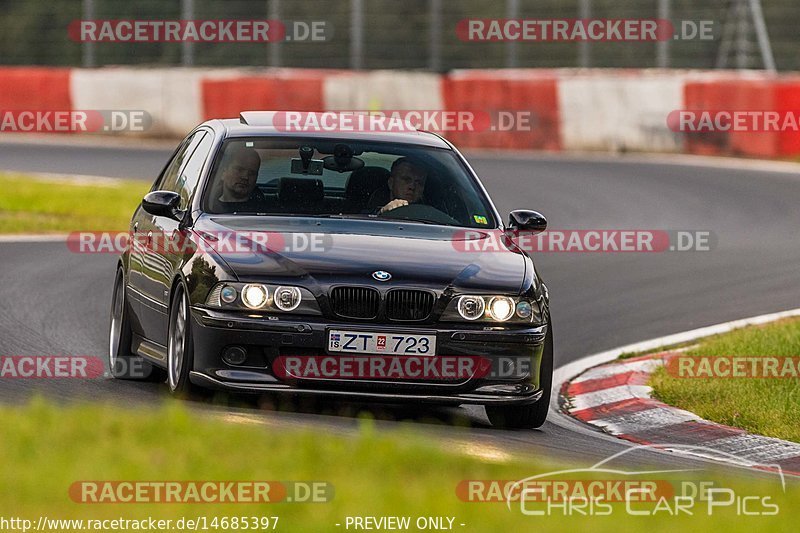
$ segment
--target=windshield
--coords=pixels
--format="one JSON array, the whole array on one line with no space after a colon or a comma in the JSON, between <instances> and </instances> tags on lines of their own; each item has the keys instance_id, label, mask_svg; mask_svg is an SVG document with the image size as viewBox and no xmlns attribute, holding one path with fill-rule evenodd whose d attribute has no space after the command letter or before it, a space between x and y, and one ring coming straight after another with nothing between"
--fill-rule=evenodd
<instances>
[{"instance_id":1,"label":"windshield","mask_svg":"<svg viewBox=\"0 0 800 533\"><path fill-rule=\"evenodd\" d=\"M222 146L203 197L203 209L210 213L343 217L387 219L479 228L496 228L497 224L487 199L456 155L452 150L406 145L352 141L330 141L315 139L251 138L227 140Z\"/></svg>"}]
</instances>

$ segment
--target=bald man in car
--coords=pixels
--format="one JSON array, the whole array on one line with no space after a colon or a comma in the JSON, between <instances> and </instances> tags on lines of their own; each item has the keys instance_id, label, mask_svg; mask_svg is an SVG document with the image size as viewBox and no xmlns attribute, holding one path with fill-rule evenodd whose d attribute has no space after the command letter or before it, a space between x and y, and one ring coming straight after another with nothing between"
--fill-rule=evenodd
<instances>
[{"instance_id":1,"label":"bald man in car","mask_svg":"<svg viewBox=\"0 0 800 533\"><path fill-rule=\"evenodd\" d=\"M368 207L379 215L400 207L422 202L427 178L427 173L423 167L406 157L401 157L393 162L386 188L379 189L369 198Z\"/></svg>"},{"instance_id":2,"label":"bald man in car","mask_svg":"<svg viewBox=\"0 0 800 533\"><path fill-rule=\"evenodd\" d=\"M229 213L234 212L257 212L265 200L263 195L256 185L261 162L261 158L253 148L242 148L234 151L232 155L227 154L217 181L212 199L212 205L215 212Z\"/></svg>"}]
</instances>

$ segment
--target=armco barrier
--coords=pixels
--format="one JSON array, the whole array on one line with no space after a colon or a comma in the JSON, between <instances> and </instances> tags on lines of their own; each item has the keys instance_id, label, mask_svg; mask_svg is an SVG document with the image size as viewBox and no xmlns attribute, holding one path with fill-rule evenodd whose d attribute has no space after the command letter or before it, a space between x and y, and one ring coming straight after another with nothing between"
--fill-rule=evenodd
<instances>
[{"instance_id":1,"label":"armco barrier","mask_svg":"<svg viewBox=\"0 0 800 533\"><path fill-rule=\"evenodd\" d=\"M492 71L455 71L444 78L444 106L448 111L471 111L488 113L493 122L492 130L444 132L458 146L487 148L561 150L561 142L556 73L550 71L506 71L496 70Z\"/></svg>"},{"instance_id":2,"label":"armco barrier","mask_svg":"<svg viewBox=\"0 0 800 533\"><path fill-rule=\"evenodd\" d=\"M0 110L32 110L39 111L54 110L67 111L72 109L69 82L71 69L27 67L5 67L0 70Z\"/></svg>"}]
</instances>

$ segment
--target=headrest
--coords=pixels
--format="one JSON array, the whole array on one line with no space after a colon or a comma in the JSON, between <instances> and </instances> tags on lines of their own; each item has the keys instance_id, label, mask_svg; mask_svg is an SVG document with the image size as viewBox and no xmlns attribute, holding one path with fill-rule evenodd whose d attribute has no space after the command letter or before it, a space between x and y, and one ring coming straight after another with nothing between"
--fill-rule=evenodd
<instances>
[{"instance_id":1,"label":"headrest","mask_svg":"<svg viewBox=\"0 0 800 533\"><path fill-rule=\"evenodd\" d=\"M382 186L386 185L390 174L388 170L382 167L374 166L366 166L352 172L347 182L345 195L349 197L364 196L368 198L373 192Z\"/></svg>"},{"instance_id":2,"label":"headrest","mask_svg":"<svg viewBox=\"0 0 800 533\"><path fill-rule=\"evenodd\" d=\"M312 205L322 202L324 198L324 189L322 181L318 179L296 178L283 177L280 181L278 189L278 199L282 204L297 205Z\"/></svg>"}]
</instances>

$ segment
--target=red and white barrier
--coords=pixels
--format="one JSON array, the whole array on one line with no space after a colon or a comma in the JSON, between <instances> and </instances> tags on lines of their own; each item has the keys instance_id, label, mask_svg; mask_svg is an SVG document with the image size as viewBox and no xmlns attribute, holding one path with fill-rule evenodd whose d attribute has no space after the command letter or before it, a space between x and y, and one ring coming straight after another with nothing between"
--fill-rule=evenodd
<instances>
[{"instance_id":1,"label":"red and white barrier","mask_svg":"<svg viewBox=\"0 0 800 533\"><path fill-rule=\"evenodd\" d=\"M74 108L84 110L131 110L146 111L152 117L152 127L143 134L150 136L183 136L205 118L202 101L202 81L236 75L236 70L136 68L104 68L100 69L73 69L70 81L70 87Z\"/></svg>"},{"instance_id":2,"label":"red and white barrier","mask_svg":"<svg viewBox=\"0 0 800 533\"><path fill-rule=\"evenodd\" d=\"M209 118L233 118L242 110L265 109L300 111L369 110L475 112L491 118L491 127L442 132L457 145L465 147L510 149L681 152L715 155L738 155L777 158L800 154L800 130L687 132L670 129L669 114L682 110L740 110L784 113L800 113L800 75L771 76L761 73L624 70L525 69L459 70L443 75L408 71L355 71L298 69L220 69L134 68L68 69L29 67L0 67L0 110L64 111L75 110L145 110L153 120L150 128L139 135L181 137L195 125ZM522 116L530 117L526 124L512 122Z\"/></svg>"},{"instance_id":3,"label":"red and white barrier","mask_svg":"<svg viewBox=\"0 0 800 533\"><path fill-rule=\"evenodd\" d=\"M639 71L597 70L593 71L571 73L561 77L558 84L559 112L563 146L564 150L645 151L668 152L680 152L682 148L681 138L668 128L666 118L673 110L680 109L683 101L683 86L685 74L679 71Z\"/></svg>"},{"instance_id":4,"label":"red and white barrier","mask_svg":"<svg viewBox=\"0 0 800 533\"><path fill-rule=\"evenodd\" d=\"M27 67L5 67L0 70L0 110L63 111L68 111L72 109L72 102L69 82L71 70L59 68Z\"/></svg>"},{"instance_id":5,"label":"red and white barrier","mask_svg":"<svg viewBox=\"0 0 800 533\"><path fill-rule=\"evenodd\" d=\"M442 76L430 73L399 71L371 71L353 73L346 75L334 75L326 78L323 88L323 96L326 110L336 111L349 110L445 110L442 95Z\"/></svg>"},{"instance_id":6,"label":"red and white barrier","mask_svg":"<svg viewBox=\"0 0 800 533\"><path fill-rule=\"evenodd\" d=\"M462 110L487 113L495 121L494 129L473 132L467 131L448 132L446 136L459 146L485 148L555 150L562 149L560 112L557 71L503 70L460 70L451 73L444 78L444 105L447 110ZM530 128L522 127L522 120L530 117Z\"/></svg>"}]
</instances>

